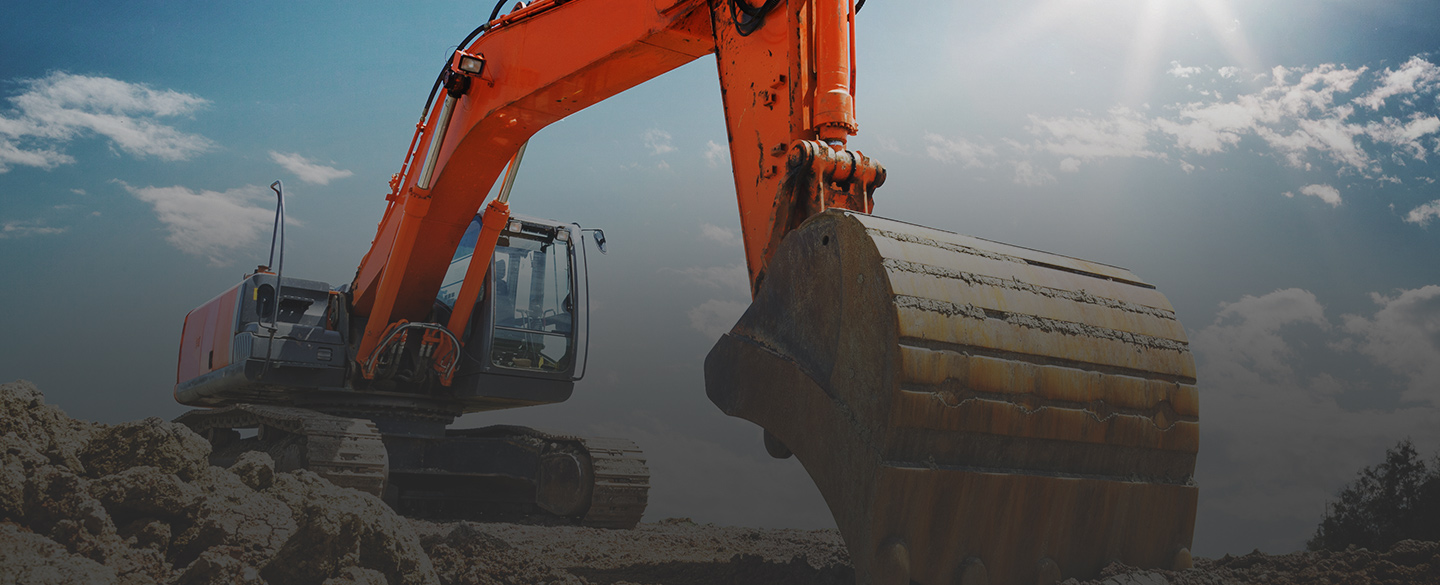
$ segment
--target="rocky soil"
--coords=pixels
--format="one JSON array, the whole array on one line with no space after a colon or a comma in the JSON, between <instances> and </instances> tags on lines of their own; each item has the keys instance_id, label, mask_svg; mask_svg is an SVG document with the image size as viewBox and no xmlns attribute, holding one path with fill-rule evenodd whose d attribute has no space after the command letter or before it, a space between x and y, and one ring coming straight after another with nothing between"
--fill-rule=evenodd
<instances>
[{"instance_id":1,"label":"rocky soil","mask_svg":"<svg viewBox=\"0 0 1440 585\"><path fill-rule=\"evenodd\" d=\"M435 523L399 517L375 497L336 487L308 471L277 473L268 455L248 453L227 469L208 465L209 443L182 426L155 418L113 425L74 420L49 404L34 386L24 381L0 385L0 585L96 584L377 585L595 585L846 584L855 582L843 543L835 531L768 530L702 525L674 518L627 531L501 524ZM1440 543L1406 541L1385 552L1359 550L1197 559L1197 568L1181 572L1145 571L1113 564L1095 581L1065 585L1159 585L1413 583L1440 583Z\"/></svg>"}]
</instances>

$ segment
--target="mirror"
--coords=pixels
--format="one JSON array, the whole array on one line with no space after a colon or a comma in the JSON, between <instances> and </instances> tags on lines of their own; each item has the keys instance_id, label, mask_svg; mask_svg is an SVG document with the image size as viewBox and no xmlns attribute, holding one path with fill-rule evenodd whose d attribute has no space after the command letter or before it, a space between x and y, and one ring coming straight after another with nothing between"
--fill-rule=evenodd
<instances>
[{"instance_id":1,"label":"mirror","mask_svg":"<svg viewBox=\"0 0 1440 585\"><path fill-rule=\"evenodd\" d=\"M603 230L599 229L593 229L593 238L598 250L603 254L607 254L606 239Z\"/></svg>"}]
</instances>

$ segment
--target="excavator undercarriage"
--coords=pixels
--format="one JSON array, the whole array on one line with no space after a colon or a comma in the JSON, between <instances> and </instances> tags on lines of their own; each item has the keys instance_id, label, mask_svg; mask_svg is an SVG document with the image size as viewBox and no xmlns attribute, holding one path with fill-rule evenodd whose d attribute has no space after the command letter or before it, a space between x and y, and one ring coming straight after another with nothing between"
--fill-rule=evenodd
<instances>
[{"instance_id":1,"label":"excavator undercarriage","mask_svg":"<svg viewBox=\"0 0 1440 585\"><path fill-rule=\"evenodd\" d=\"M648 470L639 448L629 440L552 434L524 427L501 425L470 429L444 429L448 421L396 416L392 413L345 413L352 416L339 416L305 408L249 404L241 404L218 409L192 411L176 419L212 442L212 463L227 467L246 451L263 451L274 459L277 472L305 468L336 484L379 496L399 512L413 517L542 523L564 523L606 528L633 528L639 521L647 504Z\"/></svg>"},{"instance_id":2,"label":"excavator undercarriage","mask_svg":"<svg viewBox=\"0 0 1440 585\"><path fill-rule=\"evenodd\" d=\"M772 456L795 455L814 479L834 515L863 583L1052 583L1068 577L1093 577L1111 560L1144 567L1187 568L1197 495L1193 473L1198 444L1198 406L1193 363L1184 332L1164 296L1123 269L959 235L853 212L830 211L814 217L788 236L769 265L768 282L733 330L719 341L706 360L707 393L723 411L761 425Z\"/></svg>"}]
</instances>

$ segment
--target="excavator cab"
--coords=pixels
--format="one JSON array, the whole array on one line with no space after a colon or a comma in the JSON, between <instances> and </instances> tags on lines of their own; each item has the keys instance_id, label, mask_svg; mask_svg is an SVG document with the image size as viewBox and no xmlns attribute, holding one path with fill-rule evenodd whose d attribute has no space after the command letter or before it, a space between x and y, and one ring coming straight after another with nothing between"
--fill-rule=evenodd
<instances>
[{"instance_id":1,"label":"excavator cab","mask_svg":"<svg viewBox=\"0 0 1440 585\"><path fill-rule=\"evenodd\" d=\"M583 377L588 333L586 313L588 306L585 273L585 245L578 225L514 215L496 245L484 288L462 336L464 356L451 390L467 402L470 412L563 401L568 398L574 381ZM451 311L470 263L481 226L480 216L476 216L460 241L437 298L437 311Z\"/></svg>"},{"instance_id":2,"label":"excavator cab","mask_svg":"<svg viewBox=\"0 0 1440 585\"><path fill-rule=\"evenodd\" d=\"M577 251L571 240L571 226L515 218L496 247L484 296L478 303L486 303L479 315L489 317L489 353L486 360L491 367L544 374L569 374L573 380L584 373L576 370L575 354L584 352L576 338L577 287L581 285L573 276ZM472 258L474 242L482 225L478 216L472 223L458 247L437 301L451 308Z\"/></svg>"}]
</instances>

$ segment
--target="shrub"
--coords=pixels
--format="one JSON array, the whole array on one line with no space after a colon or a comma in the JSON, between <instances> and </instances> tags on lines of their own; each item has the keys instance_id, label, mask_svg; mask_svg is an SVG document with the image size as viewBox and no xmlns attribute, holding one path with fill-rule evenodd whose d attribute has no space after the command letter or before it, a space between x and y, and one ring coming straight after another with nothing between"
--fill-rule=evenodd
<instances>
[{"instance_id":1,"label":"shrub","mask_svg":"<svg viewBox=\"0 0 1440 585\"><path fill-rule=\"evenodd\" d=\"M1398 541L1407 539L1426 540L1440 540L1440 459L1428 466L1420 459L1412 442L1406 438L1386 452L1384 462L1360 471L1356 480L1338 493L1338 501L1327 504L1326 512L1314 536L1306 545L1311 550L1341 550L1351 545L1376 550L1385 550Z\"/></svg>"}]
</instances>

